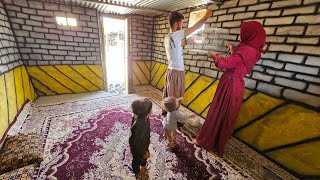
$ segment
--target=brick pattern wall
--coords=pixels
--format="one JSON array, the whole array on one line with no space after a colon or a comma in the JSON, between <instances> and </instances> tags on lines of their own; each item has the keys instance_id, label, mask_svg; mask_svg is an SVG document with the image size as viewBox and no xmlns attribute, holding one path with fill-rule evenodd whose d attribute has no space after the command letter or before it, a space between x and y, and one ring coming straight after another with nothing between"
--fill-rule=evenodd
<instances>
[{"instance_id":1,"label":"brick pattern wall","mask_svg":"<svg viewBox=\"0 0 320 180\"><path fill-rule=\"evenodd\" d=\"M131 56L131 60L135 61L138 60L144 60L151 61L152 59L152 41L153 23L153 19L154 18L140 15L133 15L129 17L130 30L129 28L130 34L130 45L129 52Z\"/></svg>"},{"instance_id":2,"label":"brick pattern wall","mask_svg":"<svg viewBox=\"0 0 320 180\"><path fill-rule=\"evenodd\" d=\"M4 9L2 3L0 3L0 37L1 41L0 46L0 74L2 74L13 69L18 66L22 65L23 64L19 53L15 39L9 23L8 18Z\"/></svg>"},{"instance_id":3,"label":"brick pattern wall","mask_svg":"<svg viewBox=\"0 0 320 180\"><path fill-rule=\"evenodd\" d=\"M274 96L293 100L317 107L320 107L320 45L319 37L320 33L320 15L319 0L300 0L278 1L274 2L265 0L232 0L226 2L220 6L212 5L214 12L212 16L205 25L204 44L189 44L184 49L185 69L194 72L209 76L215 78L221 77L222 72L217 69L207 58L204 52L196 52L191 49L222 51L225 44L231 43L236 45L239 41L239 29L242 22L252 20L260 21L264 26L267 33L267 53L263 55L261 59L254 68L253 72L245 78L247 88L260 91ZM163 45L164 37L168 33L169 29L166 16L161 16L156 18L154 29L154 33L153 60L163 63L167 63L165 52ZM187 28L189 13L192 9L179 10L185 15L184 28Z\"/></svg>"},{"instance_id":4,"label":"brick pattern wall","mask_svg":"<svg viewBox=\"0 0 320 180\"><path fill-rule=\"evenodd\" d=\"M134 85L149 84L150 82L150 76L152 56L153 36L153 26L154 18L140 15L131 15L128 19L128 26L129 46L128 69L129 93L134 93L133 87Z\"/></svg>"},{"instance_id":5,"label":"brick pattern wall","mask_svg":"<svg viewBox=\"0 0 320 180\"><path fill-rule=\"evenodd\" d=\"M39 2L40 1L14 0L5 0L4 3L15 35L17 39L18 46L25 64L26 65L49 65L72 64L101 64L99 35L97 15L96 10L80 7L55 4ZM56 16L71 17L77 19L78 27L56 25Z\"/></svg>"}]
</instances>

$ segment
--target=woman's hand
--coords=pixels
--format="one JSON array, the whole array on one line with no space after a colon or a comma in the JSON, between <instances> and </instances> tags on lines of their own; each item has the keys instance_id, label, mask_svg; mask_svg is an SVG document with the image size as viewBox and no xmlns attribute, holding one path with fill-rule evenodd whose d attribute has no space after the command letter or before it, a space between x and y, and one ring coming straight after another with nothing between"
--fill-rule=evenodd
<instances>
[{"instance_id":1,"label":"woman's hand","mask_svg":"<svg viewBox=\"0 0 320 180\"><path fill-rule=\"evenodd\" d=\"M208 52L207 56L210 58L213 58L215 54L212 52Z\"/></svg>"},{"instance_id":2,"label":"woman's hand","mask_svg":"<svg viewBox=\"0 0 320 180\"><path fill-rule=\"evenodd\" d=\"M229 54L233 54L234 48L232 44L228 44L227 46L226 44L227 50L231 53Z\"/></svg>"}]
</instances>

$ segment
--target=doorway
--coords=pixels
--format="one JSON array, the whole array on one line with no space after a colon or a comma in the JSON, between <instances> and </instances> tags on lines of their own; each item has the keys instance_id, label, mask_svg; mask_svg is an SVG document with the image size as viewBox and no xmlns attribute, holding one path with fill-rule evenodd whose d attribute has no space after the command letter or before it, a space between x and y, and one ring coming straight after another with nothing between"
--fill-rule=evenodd
<instances>
[{"instance_id":1,"label":"doorway","mask_svg":"<svg viewBox=\"0 0 320 180\"><path fill-rule=\"evenodd\" d=\"M127 23L126 19L121 19L106 17L103 18L104 42L104 46L106 78L106 83L105 81L107 91L112 92L127 92L127 75L128 77L127 68L127 27Z\"/></svg>"}]
</instances>

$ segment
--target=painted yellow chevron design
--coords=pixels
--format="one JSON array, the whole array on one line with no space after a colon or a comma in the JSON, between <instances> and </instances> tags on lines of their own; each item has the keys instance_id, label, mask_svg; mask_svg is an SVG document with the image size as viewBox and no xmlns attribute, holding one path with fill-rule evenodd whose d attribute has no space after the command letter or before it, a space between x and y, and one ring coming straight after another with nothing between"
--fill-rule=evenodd
<instances>
[{"instance_id":1,"label":"painted yellow chevron design","mask_svg":"<svg viewBox=\"0 0 320 180\"><path fill-rule=\"evenodd\" d=\"M22 106L28 98L32 102L34 99L34 91L29 81L29 77L24 66L20 66L13 69L0 76L0 140L9 126L10 122L11 123L15 120L18 110L20 110Z\"/></svg>"},{"instance_id":2,"label":"painted yellow chevron design","mask_svg":"<svg viewBox=\"0 0 320 180\"><path fill-rule=\"evenodd\" d=\"M159 68L161 64L159 63L155 63L155 64L152 69L151 74L151 80L153 80L155 75Z\"/></svg>"},{"instance_id":3,"label":"painted yellow chevron design","mask_svg":"<svg viewBox=\"0 0 320 180\"><path fill-rule=\"evenodd\" d=\"M152 61L144 61L144 62L148 69L149 77L148 75L150 81L151 75Z\"/></svg>"},{"instance_id":4,"label":"painted yellow chevron design","mask_svg":"<svg viewBox=\"0 0 320 180\"><path fill-rule=\"evenodd\" d=\"M78 93L100 90L104 88L103 76L102 67L97 65L71 65L73 66L65 65L59 65L55 66L32 66L26 67L32 79L32 82L36 89L39 95L53 95L57 94Z\"/></svg>"},{"instance_id":5,"label":"painted yellow chevron design","mask_svg":"<svg viewBox=\"0 0 320 180\"><path fill-rule=\"evenodd\" d=\"M33 101L35 99L34 90L34 89L31 83L30 82L29 76L25 67L26 66L21 66L22 75L23 83L24 88L25 100L30 99L28 100Z\"/></svg>"},{"instance_id":6,"label":"painted yellow chevron design","mask_svg":"<svg viewBox=\"0 0 320 180\"><path fill-rule=\"evenodd\" d=\"M292 143L298 142L303 140L312 138L316 137L320 137L320 128L319 121L320 113L316 112L300 106L292 104L290 104L283 107L279 108L265 116L251 125L238 132L235 136L250 144L260 150L264 150L275 147Z\"/></svg>"},{"instance_id":7,"label":"painted yellow chevron design","mask_svg":"<svg viewBox=\"0 0 320 180\"><path fill-rule=\"evenodd\" d=\"M101 90L104 89L104 84L103 79L100 78L90 70L87 66L83 65L84 66L79 65L81 66L72 66L72 68L82 75L85 79L89 80L93 84Z\"/></svg>"},{"instance_id":8,"label":"painted yellow chevron design","mask_svg":"<svg viewBox=\"0 0 320 180\"><path fill-rule=\"evenodd\" d=\"M97 75L102 79L104 79L103 70L102 71L102 66L92 65L87 65L88 69L89 68Z\"/></svg>"},{"instance_id":9,"label":"painted yellow chevron design","mask_svg":"<svg viewBox=\"0 0 320 180\"><path fill-rule=\"evenodd\" d=\"M4 75L0 75L0 115L0 139L1 139L9 125L8 122L8 112L7 97L5 85L5 79Z\"/></svg>"},{"instance_id":10,"label":"painted yellow chevron design","mask_svg":"<svg viewBox=\"0 0 320 180\"><path fill-rule=\"evenodd\" d=\"M52 77L65 87L66 87L74 93L79 93L86 92L88 91L81 86L76 83L71 79L58 70L58 69L53 66L40 66L39 68L46 72L48 75Z\"/></svg>"},{"instance_id":11,"label":"painted yellow chevron design","mask_svg":"<svg viewBox=\"0 0 320 180\"><path fill-rule=\"evenodd\" d=\"M28 71L30 75L32 78L37 80L43 84L48 87L53 91L58 94L72 93L72 91L59 83L59 82L50 76L48 74L38 67L34 66L30 66L29 68L28 66Z\"/></svg>"},{"instance_id":12,"label":"painted yellow chevron design","mask_svg":"<svg viewBox=\"0 0 320 180\"><path fill-rule=\"evenodd\" d=\"M20 109L21 108L25 101L24 89L23 85L23 81L22 76L21 67L19 67L14 69L15 85L16 89L17 101L18 109Z\"/></svg>"},{"instance_id":13,"label":"painted yellow chevron design","mask_svg":"<svg viewBox=\"0 0 320 180\"><path fill-rule=\"evenodd\" d=\"M133 85L141 85L141 83L138 79L136 75L136 74L133 73Z\"/></svg>"},{"instance_id":14,"label":"painted yellow chevron design","mask_svg":"<svg viewBox=\"0 0 320 180\"><path fill-rule=\"evenodd\" d=\"M32 78L31 80L34 86L37 91L38 95L57 95L57 93L56 93L51 90L46 86L41 83L39 83L41 82L37 80Z\"/></svg>"},{"instance_id":15,"label":"painted yellow chevron design","mask_svg":"<svg viewBox=\"0 0 320 180\"><path fill-rule=\"evenodd\" d=\"M141 70L145 77L148 81L147 85L149 83L150 79L150 67L148 67L146 63L148 62L146 61L136 61L136 63L139 67L140 69L138 70Z\"/></svg>"},{"instance_id":16,"label":"painted yellow chevron design","mask_svg":"<svg viewBox=\"0 0 320 180\"><path fill-rule=\"evenodd\" d=\"M160 63L159 68L156 72L151 82L152 85L155 86L157 85L160 79L161 79L165 72L167 68L167 66L162 64L161 65Z\"/></svg>"},{"instance_id":17,"label":"painted yellow chevron design","mask_svg":"<svg viewBox=\"0 0 320 180\"><path fill-rule=\"evenodd\" d=\"M208 111L210 107L211 106L208 106L201 115L204 119L207 115Z\"/></svg>"},{"instance_id":18,"label":"painted yellow chevron design","mask_svg":"<svg viewBox=\"0 0 320 180\"><path fill-rule=\"evenodd\" d=\"M64 65L58 65L54 67L56 68L66 76L73 80L76 83L80 85L86 89L88 91L95 91L100 90L95 86L92 83L86 79L73 69L71 67ZM101 69L101 73L98 74L102 74L102 68L98 68L101 66L98 66L95 71L98 69ZM91 67L92 68L93 64Z\"/></svg>"},{"instance_id":19,"label":"painted yellow chevron design","mask_svg":"<svg viewBox=\"0 0 320 180\"><path fill-rule=\"evenodd\" d=\"M185 93L184 96L182 103L182 104L186 106L190 103L206 88L213 82L213 79L205 76L200 76L197 81L194 82Z\"/></svg>"},{"instance_id":20,"label":"painted yellow chevron design","mask_svg":"<svg viewBox=\"0 0 320 180\"><path fill-rule=\"evenodd\" d=\"M148 71L147 67L146 69L142 69L143 67L141 63L142 62L138 63L136 60L134 63L133 61L133 70L136 77L141 84L149 84L149 81L145 73L144 72L144 71ZM139 65L139 64L142 66L141 68Z\"/></svg>"},{"instance_id":21,"label":"painted yellow chevron design","mask_svg":"<svg viewBox=\"0 0 320 180\"><path fill-rule=\"evenodd\" d=\"M10 123L14 120L15 116L17 113L17 104L15 88L15 84L13 71L10 71L5 74L6 87L7 93L7 97L9 113L9 121Z\"/></svg>"},{"instance_id":22,"label":"painted yellow chevron design","mask_svg":"<svg viewBox=\"0 0 320 180\"><path fill-rule=\"evenodd\" d=\"M240 112L236 121L235 128L236 129L244 125L258 117L263 114L269 111L279 105L283 103L283 101L269 96L262 93L259 93L252 96L252 97L242 104L242 106ZM252 109L254 106L254 110Z\"/></svg>"},{"instance_id":23,"label":"painted yellow chevron design","mask_svg":"<svg viewBox=\"0 0 320 180\"><path fill-rule=\"evenodd\" d=\"M254 92L248 89L245 89L244 95L243 99L246 99L253 94L254 94Z\"/></svg>"},{"instance_id":24,"label":"painted yellow chevron design","mask_svg":"<svg viewBox=\"0 0 320 180\"><path fill-rule=\"evenodd\" d=\"M193 101L188 107L198 114L200 114L211 102L213 98L216 91L218 85L218 81L217 81L212 84Z\"/></svg>"},{"instance_id":25,"label":"painted yellow chevron design","mask_svg":"<svg viewBox=\"0 0 320 180\"><path fill-rule=\"evenodd\" d=\"M164 88L165 78L165 72L161 77L156 86L157 88L162 90Z\"/></svg>"},{"instance_id":26,"label":"painted yellow chevron design","mask_svg":"<svg viewBox=\"0 0 320 180\"><path fill-rule=\"evenodd\" d=\"M303 144L288 148L277 150L266 154L270 157L286 167L302 175L320 176L320 155L319 151L320 147L320 141L315 141L317 142L312 142Z\"/></svg>"},{"instance_id":27,"label":"painted yellow chevron design","mask_svg":"<svg viewBox=\"0 0 320 180\"><path fill-rule=\"evenodd\" d=\"M185 89L187 89L200 75L196 73L190 72L188 71L185 76Z\"/></svg>"}]
</instances>

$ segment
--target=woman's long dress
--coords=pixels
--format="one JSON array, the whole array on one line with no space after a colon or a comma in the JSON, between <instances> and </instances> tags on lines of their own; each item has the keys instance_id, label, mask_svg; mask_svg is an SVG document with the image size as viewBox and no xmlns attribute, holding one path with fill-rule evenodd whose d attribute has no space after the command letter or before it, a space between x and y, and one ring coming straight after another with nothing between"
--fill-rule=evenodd
<instances>
[{"instance_id":1,"label":"woman's long dress","mask_svg":"<svg viewBox=\"0 0 320 180\"><path fill-rule=\"evenodd\" d=\"M215 59L215 65L220 69L226 69L222 76L220 80L215 94L209 110L204 123L196 139L197 143L201 146L208 150L216 151L222 158L224 152L225 146L227 141L230 137L232 133L236 118L240 110L242 103L245 86L244 77L247 73L247 69L244 63L239 54L234 53L226 59L216 56L212 59Z\"/></svg>"}]
</instances>

